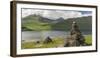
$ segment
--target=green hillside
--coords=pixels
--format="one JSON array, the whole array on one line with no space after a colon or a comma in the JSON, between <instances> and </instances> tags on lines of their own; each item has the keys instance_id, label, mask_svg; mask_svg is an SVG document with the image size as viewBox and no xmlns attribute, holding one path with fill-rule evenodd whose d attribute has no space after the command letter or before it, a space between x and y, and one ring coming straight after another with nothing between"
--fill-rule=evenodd
<instances>
[{"instance_id":1,"label":"green hillside","mask_svg":"<svg viewBox=\"0 0 100 58\"><path fill-rule=\"evenodd\" d=\"M73 18L65 20L62 22L60 22L56 24L52 24L53 29L66 30L70 30L71 29L71 25L73 21L76 21L80 29L80 30L85 31L91 31L92 29L91 30L92 26L92 17L91 16L89 17L85 17L77 18Z\"/></svg>"},{"instance_id":2,"label":"green hillside","mask_svg":"<svg viewBox=\"0 0 100 58\"><path fill-rule=\"evenodd\" d=\"M92 26L92 17L91 16L78 18L72 18L60 21L55 20L57 21L57 23L53 23L56 21L54 20L55 21L45 18L40 17L42 16L30 15L29 16L22 18L22 31L35 31L48 30L58 30L69 31L71 29L71 25L73 21L76 21L80 28L80 30L85 31L91 31L92 29L91 30Z\"/></svg>"}]
</instances>

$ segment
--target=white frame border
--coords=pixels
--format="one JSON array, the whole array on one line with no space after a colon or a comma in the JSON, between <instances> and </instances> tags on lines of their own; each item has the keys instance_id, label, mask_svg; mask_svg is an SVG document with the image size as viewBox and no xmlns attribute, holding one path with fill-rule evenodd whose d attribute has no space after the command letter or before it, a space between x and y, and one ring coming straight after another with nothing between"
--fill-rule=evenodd
<instances>
[{"instance_id":1,"label":"white frame border","mask_svg":"<svg viewBox=\"0 0 100 58\"><path fill-rule=\"evenodd\" d=\"M77 7L65 6L57 6L47 5L43 5L29 4L17 4L17 19L16 17L17 22L16 27L17 25L17 31L16 29L17 36L17 40L16 38L17 42L17 47L16 45L17 49L17 55L24 54L33 54L46 53L60 52L66 52L64 51L68 52L77 51L75 52L80 51L85 51L92 50L96 50L95 44L96 42L96 34L95 36L96 32L95 30L97 29L93 27L96 27L96 18L95 20L96 16L96 9L94 8L81 7ZM59 48L50 48L36 49L25 49L21 50L21 8L35 8L48 9L54 9L67 10L73 10L71 9L76 10L81 10L88 11L86 10L92 11L92 46L78 47L69 47L65 48L67 47Z\"/></svg>"}]
</instances>

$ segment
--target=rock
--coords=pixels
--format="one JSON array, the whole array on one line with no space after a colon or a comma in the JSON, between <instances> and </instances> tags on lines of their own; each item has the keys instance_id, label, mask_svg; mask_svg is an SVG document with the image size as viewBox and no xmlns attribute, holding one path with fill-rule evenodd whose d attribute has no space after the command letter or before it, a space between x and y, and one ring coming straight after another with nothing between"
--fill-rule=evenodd
<instances>
[{"instance_id":1,"label":"rock","mask_svg":"<svg viewBox=\"0 0 100 58\"><path fill-rule=\"evenodd\" d=\"M44 41L44 43L48 43L53 42L51 38L48 36Z\"/></svg>"},{"instance_id":2,"label":"rock","mask_svg":"<svg viewBox=\"0 0 100 58\"><path fill-rule=\"evenodd\" d=\"M76 39L76 35L72 35L74 36L68 36L65 41L64 46L65 47L78 46L79 46L79 43Z\"/></svg>"},{"instance_id":3,"label":"rock","mask_svg":"<svg viewBox=\"0 0 100 58\"><path fill-rule=\"evenodd\" d=\"M81 33L78 26L76 22L74 21L72 24L72 28L70 34L70 35L77 34L75 33L80 34L81 34Z\"/></svg>"},{"instance_id":4,"label":"rock","mask_svg":"<svg viewBox=\"0 0 100 58\"><path fill-rule=\"evenodd\" d=\"M41 43L39 42L41 41L36 41L37 44Z\"/></svg>"}]
</instances>

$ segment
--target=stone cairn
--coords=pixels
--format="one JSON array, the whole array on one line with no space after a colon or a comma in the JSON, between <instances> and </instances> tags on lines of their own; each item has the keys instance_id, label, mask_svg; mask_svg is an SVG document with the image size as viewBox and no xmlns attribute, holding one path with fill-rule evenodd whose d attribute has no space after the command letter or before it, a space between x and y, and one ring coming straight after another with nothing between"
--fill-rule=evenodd
<instances>
[{"instance_id":1,"label":"stone cairn","mask_svg":"<svg viewBox=\"0 0 100 58\"><path fill-rule=\"evenodd\" d=\"M85 44L85 39L81 32L80 31L78 26L76 22L74 21L72 24L72 28L70 34L65 40L64 47L77 46L84 46Z\"/></svg>"}]
</instances>

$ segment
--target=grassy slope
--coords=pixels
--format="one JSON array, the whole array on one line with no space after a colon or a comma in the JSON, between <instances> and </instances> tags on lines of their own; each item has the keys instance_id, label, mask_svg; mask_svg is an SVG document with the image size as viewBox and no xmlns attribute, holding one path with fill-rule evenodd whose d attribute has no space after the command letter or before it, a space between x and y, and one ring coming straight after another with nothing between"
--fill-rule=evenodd
<instances>
[{"instance_id":1,"label":"grassy slope","mask_svg":"<svg viewBox=\"0 0 100 58\"><path fill-rule=\"evenodd\" d=\"M42 40L39 44L37 44L34 42L22 42L22 46L21 44L22 48L22 49L26 49L39 48L48 48L61 47L64 45L64 40L61 38L54 38L53 41L53 43L44 44ZM85 42L86 44L91 45L92 45L92 36L90 35L86 35L85 38L86 39Z\"/></svg>"}]
</instances>

